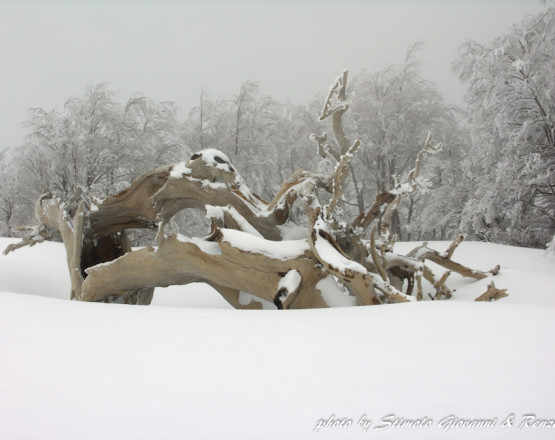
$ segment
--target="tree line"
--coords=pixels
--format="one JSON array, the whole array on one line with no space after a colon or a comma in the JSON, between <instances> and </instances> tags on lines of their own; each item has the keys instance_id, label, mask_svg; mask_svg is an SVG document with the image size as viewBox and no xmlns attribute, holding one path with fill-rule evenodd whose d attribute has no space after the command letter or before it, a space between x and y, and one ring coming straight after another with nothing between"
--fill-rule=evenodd
<instances>
[{"instance_id":1,"label":"tree line","mask_svg":"<svg viewBox=\"0 0 555 440\"><path fill-rule=\"evenodd\" d=\"M352 161L337 208L355 215L367 209L379 192L391 190L409 172L429 131L444 144L443 150L428 158L421 172L421 190L403 200L391 221L391 228L400 240L450 240L462 230L469 238L523 246L545 247L555 233L555 157L554 84L555 12L550 6L542 14L522 20L511 32L486 45L467 40L452 67L468 88L465 110L446 104L436 85L422 78L418 63L419 44L408 49L404 62L377 72L363 71L351 78L348 91L350 108L343 121L346 134L363 142ZM329 173L336 162L316 160L315 142L309 135L326 130L318 118L322 100L320 96L308 105L282 104L262 92L258 84L247 80L232 97L214 98L206 89L199 92L198 104L180 120L177 104L170 102L157 103L137 93L121 104L106 84L91 85L80 97L69 98L60 110L31 109L25 139L20 147L0 153L0 235L13 236L17 226L34 222L34 201L45 192L65 201L79 190L101 199L128 186L137 176L155 167L183 161L198 149L217 148L226 154L250 187L263 198L269 198L298 167ZM175 217L173 226L184 232L206 227L199 215Z\"/></svg>"}]
</instances>

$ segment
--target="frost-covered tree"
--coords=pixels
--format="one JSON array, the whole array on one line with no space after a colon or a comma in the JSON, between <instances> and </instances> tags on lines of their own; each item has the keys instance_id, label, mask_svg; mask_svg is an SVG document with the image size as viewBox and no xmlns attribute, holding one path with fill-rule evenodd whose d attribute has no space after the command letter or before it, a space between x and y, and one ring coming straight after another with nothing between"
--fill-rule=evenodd
<instances>
[{"instance_id":1,"label":"frost-covered tree","mask_svg":"<svg viewBox=\"0 0 555 440\"><path fill-rule=\"evenodd\" d=\"M14 225L21 224L22 218L17 216L23 211L24 200L19 190L20 186L19 171L14 161L10 150L0 151L0 235L10 237L13 235L13 231Z\"/></svg>"},{"instance_id":2,"label":"frost-covered tree","mask_svg":"<svg viewBox=\"0 0 555 440\"><path fill-rule=\"evenodd\" d=\"M118 170L125 161L127 150L120 140L121 136L117 133L120 123L117 107L112 98L112 94L105 85L98 85L88 89L83 98L71 98L66 102L62 111L49 111L39 108L31 109L31 118L26 125L30 131L20 152L20 163L34 181L34 186L41 192L48 191L62 198L66 198L75 193L78 188L87 188L98 187L104 183L104 190L116 183Z\"/></svg>"},{"instance_id":3,"label":"frost-covered tree","mask_svg":"<svg viewBox=\"0 0 555 440\"><path fill-rule=\"evenodd\" d=\"M120 117L121 121L119 129L122 133L120 140L124 142L131 160L129 161L135 176L142 173L151 168L169 163L178 159L184 155L191 154L182 140L177 117L178 107L174 102L166 101L159 103L139 94L134 94L128 101Z\"/></svg>"},{"instance_id":4,"label":"frost-covered tree","mask_svg":"<svg viewBox=\"0 0 555 440\"><path fill-rule=\"evenodd\" d=\"M405 228L407 240L415 239L420 240L444 240L454 236L460 231L460 223L461 215L469 196L474 189L476 178L472 164L472 159L470 153L470 143L467 128L453 120L452 123L446 124L438 130L438 136L445 141L443 150L430 157L423 166L423 173L428 177L429 187L424 189L407 201L407 224Z\"/></svg>"},{"instance_id":5,"label":"frost-covered tree","mask_svg":"<svg viewBox=\"0 0 555 440\"><path fill-rule=\"evenodd\" d=\"M469 86L466 98L469 107L472 132L474 166L479 169L481 176L463 212L463 228L482 239L525 246L544 247L551 239L555 231L555 59L555 10L552 6L539 15L526 17L509 32L485 46L470 40L462 46L461 53L454 66L461 79Z\"/></svg>"},{"instance_id":6,"label":"frost-covered tree","mask_svg":"<svg viewBox=\"0 0 555 440\"><path fill-rule=\"evenodd\" d=\"M358 160L353 163L352 185L353 203L357 203L359 211L368 205L379 191L392 190L395 186L398 179L410 170L420 150L420 146L414 140L425 138L427 130L431 130L438 135L458 130L454 107L446 105L436 85L424 79L420 75L417 57L421 44L415 44L409 48L403 64L392 66L375 73L364 71L354 77L351 93L352 108L350 130L358 135L366 146L358 155ZM410 230L418 230L417 224L412 226L421 196L420 192L407 198L392 219L394 232L402 239L410 239ZM446 151L452 152L460 146L444 143ZM448 157L442 153L441 158L447 161ZM366 191L359 191L363 186ZM434 222L436 229L438 224Z\"/></svg>"},{"instance_id":7,"label":"frost-covered tree","mask_svg":"<svg viewBox=\"0 0 555 440\"><path fill-rule=\"evenodd\" d=\"M225 102L221 100L212 101L209 96L209 92L203 88L199 96L199 105L192 108L189 113L188 118L184 123L184 130L183 137L187 145L202 149L211 148L217 148L222 149L226 138L224 118L222 115L224 111Z\"/></svg>"},{"instance_id":8,"label":"frost-covered tree","mask_svg":"<svg viewBox=\"0 0 555 440\"><path fill-rule=\"evenodd\" d=\"M193 108L184 124L184 139L189 148L193 150L216 148L222 151L232 160L245 180L260 196L268 198L273 196L273 192L294 169L303 161L296 152L303 150L313 151L313 147L307 147L310 132L297 117L302 108L278 103L269 96L262 93L258 84L251 81L247 81L242 84L238 93L229 99L219 98L213 101L205 89L200 96L199 105Z\"/></svg>"},{"instance_id":9,"label":"frost-covered tree","mask_svg":"<svg viewBox=\"0 0 555 440\"><path fill-rule=\"evenodd\" d=\"M175 105L171 103L157 104L141 96L133 96L125 107L114 100L114 94L104 83L88 88L82 97L74 97L68 100L61 111L37 108L31 109L31 117L27 124L29 133L18 153L20 164L36 193L49 192L65 200L79 189L100 196L105 196L116 188L121 188L141 173L155 166L174 161L178 155L173 153L180 150L179 136Z\"/></svg>"},{"instance_id":10,"label":"frost-covered tree","mask_svg":"<svg viewBox=\"0 0 555 440\"><path fill-rule=\"evenodd\" d=\"M262 94L257 83L247 81L242 84L239 92L232 101L234 117L232 126L233 142L230 156L237 164L239 170L245 177L254 190L263 197L269 197L274 186L280 183L275 167L268 169L267 164L279 162L280 146L280 123L283 119L282 111L283 107L268 95Z\"/></svg>"}]
</instances>

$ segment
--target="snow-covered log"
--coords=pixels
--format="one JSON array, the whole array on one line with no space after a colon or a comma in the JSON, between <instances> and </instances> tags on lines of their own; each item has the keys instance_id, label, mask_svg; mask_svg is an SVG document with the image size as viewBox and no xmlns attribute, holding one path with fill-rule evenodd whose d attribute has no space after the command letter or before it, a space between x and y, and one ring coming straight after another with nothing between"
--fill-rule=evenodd
<instances>
[{"instance_id":1,"label":"snow-covered log","mask_svg":"<svg viewBox=\"0 0 555 440\"><path fill-rule=\"evenodd\" d=\"M331 87L320 116L322 120L331 116L331 126L337 145L328 144L327 134L313 135L320 155L330 157L337 162L329 176L299 169L280 186L272 200L266 201L252 192L227 156L219 150L205 149L193 154L185 161L155 169L142 175L126 189L103 200L97 200L80 191L66 201L45 194L36 204L36 216L41 224L29 229L30 234L20 245L32 245L58 233L65 245L72 287L71 298L76 300L149 304L155 287L201 282L209 284L236 308L273 308L284 309L368 305L425 299L422 277L432 286L426 297L433 299L450 298L453 294L446 284L451 271L477 279L497 274L499 267L489 272L472 270L452 260L453 253L464 237L458 236L445 253L439 253L423 244L405 256L394 252L395 237L390 231L390 219L404 196L412 195L427 183L420 176L421 163L425 156L438 150L442 144L434 145L429 134L411 172L390 191L380 192L369 209L350 219L337 207L343 196L342 186L348 176L355 153L362 145L361 140L350 141L343 130L342 117L348 108L346 88L348 72L344 71ZM165 233L167 223L179 212L188 209L201 210L213 225L205 238ZM156 244L133 251L125 231L134 228L157 228ZM289 241L287 230L293 222L291 215L294 203L299 203L307 217L302 225L306 230L299 239ZM438 276L424 263L429 260L449 270ZM16 244L5 251L10 251L20 246Z\"/></svg>"},{"instance_id":2,"label":"snow-covered log","mask_svg":"<svg viewBox=\"0 0 555 440\"><path fill-rule=\"evenodd\" d=\"M205 239L184 237L179 235L165 236L158 248L148 247L128 253L114 261L89 268L79 299L89 301L103 300L108 296L143 287L162 287L186 284L193 282L206 282L216 289L235 308L261 308L265 302L272 304L282 289L287 289L287 297L282 304L282 308L308 308L329 307L316 285L329 274L317 267L315 259L305 240L273 242L241 231L225 229L215 229L211 235ZM300 279L294 289L289 282L284 285L283 278L292 271L297 273ZM242 292L251 295L256 298L246 305L241 299Z\"/></svg>"},{"instance_id":3,"label":"snow-covered log","mask_svg":"<svg viewBox=\"0 0 555 440\"><path fill-rule=\"evenodd\" d=\"M330 177L299 170L284 183L271 202L265 201L251 191L223 152L213 149L206 149L193 154L188 161L159 168L145 174L139 178L127 189L106 199L90 215L90 228L87 232L87 237L94 238L131 228L155 226L158 222L166 223L178 212L184 209L200 209L223 225L230 223L236 228L247 231L255 230L264 237L271 240L281 240L281 232L279 226L285 223L289 217L289 210L298 197L311 192L314 187L328 188L331 183Z\"/></svg>"}]
</instances>

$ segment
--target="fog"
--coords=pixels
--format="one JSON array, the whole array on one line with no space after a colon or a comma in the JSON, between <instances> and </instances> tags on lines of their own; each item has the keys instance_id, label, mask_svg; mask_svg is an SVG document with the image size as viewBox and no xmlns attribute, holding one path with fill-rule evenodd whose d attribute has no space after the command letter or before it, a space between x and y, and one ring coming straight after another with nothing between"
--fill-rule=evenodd
<instances>
[{"instance_id":1,"label":"fog","mask_svg":"<svg viewBox=\"0 0 555 440\"><path fill-rule=\"evenodd\" d=\"M539 1L329 1L104 1L98 2L40 1L0 1L0 87L2 94L0 105L0 149L19 145L25 132L23 125L29 107L60 108L68 97L81 94L88 85L106 81L124 102L132 92L139 92L157 101L173 100L187 113L196 103L203 87L213 96L232 96L247 78L259 82L263 92L282 102L306 103L328 87L331 80L346 67L356 74L362 69L377 71L391 64L402 63L408 47L417 40L426 44L420 54L423 77L437 83L447 102L462 105L464 88L449 69L460 45L467 37L484 43L510 30L512 24L526 15L538 12L543 7Z\"/></svg>"}]
</instances>

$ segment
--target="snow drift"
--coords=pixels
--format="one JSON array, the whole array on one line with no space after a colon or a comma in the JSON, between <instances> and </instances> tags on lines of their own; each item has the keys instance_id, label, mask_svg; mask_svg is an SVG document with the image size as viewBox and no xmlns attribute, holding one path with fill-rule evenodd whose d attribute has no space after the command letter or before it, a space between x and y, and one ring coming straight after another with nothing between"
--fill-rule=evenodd
<instances>
[{"instance_id":1,"label":"snow drift","mask_svg":"<svg viewBox=\"0 0 555 440\"><path fill-rule=\"evenodd\" d=\"M473 302L491 280L469 281L453 275L450 286L456 289L451 300L322 310L254 311L234 310L207 286L200 284L156 290L153 305L147 307L67 301L70 284L62 245L48 242L0 258L0 353L0 439L194 439L428 438L553 438L555 414L554 342L555 260L540 250L467 242L457 248L458 261L483 270L500 263L502 272L493 278L499 288L508 288L509 297L493 303ZM399 243L394 250L401 252L414 248L414 243ZM446 243L431 243L438 250L445 249ZM1 248L16 240L0 239ZM25 269L33 266L33 276Z\"/></svg>"}]
</instances>

